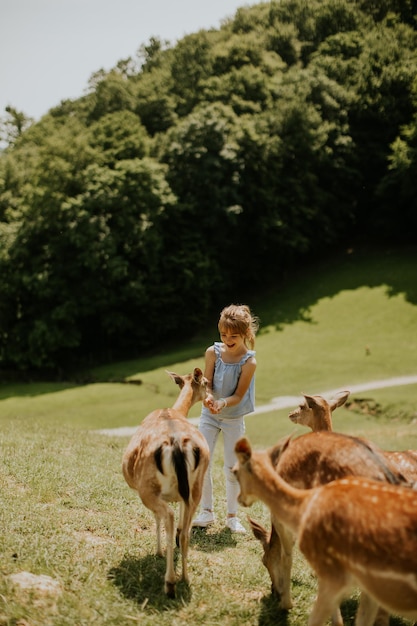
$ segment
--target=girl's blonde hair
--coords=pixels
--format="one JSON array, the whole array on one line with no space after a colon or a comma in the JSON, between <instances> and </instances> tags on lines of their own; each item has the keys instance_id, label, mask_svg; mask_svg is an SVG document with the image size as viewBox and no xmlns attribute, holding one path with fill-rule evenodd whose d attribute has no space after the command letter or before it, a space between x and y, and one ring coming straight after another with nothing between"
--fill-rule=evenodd
<instances>
[{"instance_id":1,"label":"girl's blonde hair","mask_svg":"<svg viewBox=\"0 0 417 626\"><path fill-rule=\"evenodd\" d=\"M244 337L246 346L249 348L253 349L255 344L255 336L259 326L259 319L253 315L248 305L236 305L232 304L224 308L221 312L218 324L218 329L220 333L223 331L232 331Z\"/></svg>"}]
</instances>

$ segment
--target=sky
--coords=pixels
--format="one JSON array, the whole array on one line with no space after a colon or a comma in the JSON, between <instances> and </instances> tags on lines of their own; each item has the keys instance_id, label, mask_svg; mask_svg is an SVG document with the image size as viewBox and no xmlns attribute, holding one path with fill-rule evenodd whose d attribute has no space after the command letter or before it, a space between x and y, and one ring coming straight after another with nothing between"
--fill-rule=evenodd
<instances>
[{"instance_id":1,"label":"sky","mask_svg":"<svg viewBox=\"0 0 417 626\"><path fill-rule=\"evenodd\" d=\"M10 105L26 115L37 120L51 108L60 104L61 100L78 98L85 94L90 76L101 69L110 70L120 60L135 56L141 45L148 43L152 36L168 41L172 44L186 35L196 32L201 29L220 28L222 21L233 16L238 8L257 4L260 0L0 0L0 118L5 115L5 107Z\"/></svg>"}]
</instances>

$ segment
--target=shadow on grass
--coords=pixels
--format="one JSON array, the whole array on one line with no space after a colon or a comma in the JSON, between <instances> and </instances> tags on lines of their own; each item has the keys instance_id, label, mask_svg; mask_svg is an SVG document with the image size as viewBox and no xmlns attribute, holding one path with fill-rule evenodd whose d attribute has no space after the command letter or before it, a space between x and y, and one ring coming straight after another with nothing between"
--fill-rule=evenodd
<instances>
[{"instance_id":1,"label":"shadow on grass","mask_svg":"<svg viewBox=\"0 0 417 626\"><path fill-rule=\"evenodd\" d=\"M344 624L354 624L355 618L358 608L359 602L357 598L349 598L344 601L341 605L341 611ZM389 615L389 626L406 626L410 624L410 621L397 615ZM374 624L382 623L377 619Z\"/></svg>"},{"instance_id":2,"label":"shadow on grass","mask_svg":"<svg viewBox=\"0 0 417 626\"><path fill-rule=\"evenodd\" d=\"M298 623L293 614L297 612L297 603L296 599L294 609L290 610L285 610L279 607L279 596L274 592L272 592L261 599L261 609L258 624L260 626L286 626L291 623ZM349 599L342 603L341 610L344 624L353 624L358 604L356 599ZM307 622L308 615L303 614L303 623ZM310 611L310 605L307 610Z\"/></svg>"},{"instance_id":3,"label":"shadow on grass","mask_svg":"<svg viewBox=\"0 0 417 626\"><path fill-rule=\"evenodd\" d=\"M311 308L323 298L331 298L336 296L343 290L354 290L366 286L372 288L383 286L389 299L401 293L410 304L417 304L417 284L415 278L415 260L417 251L415 247L400 249L371 248L367 249L359 247L327 255L323 259L310 263L303 263L299 270L294 270L280 286L273 285L268 289L263 290L259 296L254 298L253 306L262 321L261 334L266 326L272 325L279 329L296 321L312 323Z\"/></svg>"},{"instance_id":4,"label":"shadow on grass","mask_svg":"<svg viewBox=\"0 0 417 626\"><path fill-rule=\"evenodd\" d=\"M203 552L218 552L230 547L234 547L238 545L237 539L235 537L230 531L229 529L225 528L219 531L215 531L212 529L198 528L194 527L191 534L190 547Z\"/></svg>"},{"instance_id":5,"label":"shadow on grass","mask_svg":"<svg viewBox=\"0 0 417 626\"><path fill-rule=\"evenodd\" d=\"M172 599L168 598L164 591L164 579L166 567L166 558L154 555L148 555L142 558L137 558L126 556L117 567L112 568L108 573L108 577L126 598L134 601L143 609L148 606L161 612L182 607L191 600L191 590L189 584L181 580L177 580L176 589L176 597Z\"/></svg>"},{"instance_id":6,"label":"shadow on grass","mask_svg":"<svg viewBox=\"0 0 417 626\"><path fill-rule=\"evenodd\" d=\"M358 607L358 598L348 598L341 603L340 608L342 614L343 622L346 624L350 624L354 623L356 614Z\"/></svg>"},{"instance_id":7,"label":"shadow on grass","mask_svg":"<svg viewBox=\"0 0 417 626\"><path fill-rule=\"evenodd\" d=\"M261 608L258 622L259 626L285 626L290 623L289 616L289 611L279 607L279 597L276 593L272 592L270 594L262 598L260 604Z\"/></svg>"},{"instance_id":8,"label":"shadow on grass","mask_svg":"<svg viewBox=\"0 0 417 626\"><path fill-rule=\"evenodd\" d=\"M287 626L291 623L294 623L294 615L291 619L291 613L297 610L296 604L292 611L284 610L279 607L279 596L272 591L271 594L266 596L261 599L261 608L258 622L258 626ZM352 624L354 623L358 607L358 599L353 597L343 601L340 607L344 624ZM402 617L390 615L389 626L406 626L410 623ZM309 615L307 614L302 617L302 623L306 623ZM313 606L307 608L309 612Z\"/></svg>"},{"instance_id":9,"label":"shadow on grass","mask_svg":"<svg viewBox=\"0 0 417 626\"><path fill-rule=\"evenodd\" d=\"M142 558L136 558L132 556L126 556L117 567L112 568L108 573L108 577L126 598L134 601L141 607L149 606L160 612L181 607L191 601L191 588L187 583L177 578L175 599L167 598L164 589L164 579L166 567L166 558L155 555L147 555ZM237 541L229 529L223 529L219 532L208 531L204 529L198 529L194 528L191 535L190 548L207 552L213 552L236 546ZM180 558L179 549L174 549L174 564L179 575L180 566L178 562Z\"/></svg>"}]
</instances>

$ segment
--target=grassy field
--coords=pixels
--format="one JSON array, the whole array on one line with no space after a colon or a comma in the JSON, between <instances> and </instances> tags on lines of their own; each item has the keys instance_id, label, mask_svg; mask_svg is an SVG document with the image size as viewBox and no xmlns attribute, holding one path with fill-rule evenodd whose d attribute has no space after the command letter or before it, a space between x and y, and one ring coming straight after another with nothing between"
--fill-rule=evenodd
<instances>
[{"instance_id":1,"label":"grassy field","mask_svg":"<svg viewBox=\"0 0 417 626\"><path fill-rule=\"evenodd\" d=\"M216 338L216 320L200 337L183 338L181 346L162 353L89 371L90 384L56 383L2 385L0 389L0 512L0 626L62 626L151 624L260 625L284 624L290 626L305 624L316 590L316 580L298 551L293 574L294 609L287 613L279 610L276 598L270 594L270 578L261 563L261 546L250 534L235 537L224 528L225 499L221 444L216 452L214 469L217 523L208 530L193 530L190 554L190 587L179 582L176 600L167 600L163 592L165 560L155 556L154 518L124 482L120 469L121 457L129 439L99 435L97 429L137 425L152 408L172 405L178 390L163 370L185 373L203 364L204 348ZM295 275L285 286L248 301L262 320L257 343L258 366L256 384L257 405L263 404L278 396L321 392L330 389L347 389L353 384L417 373L417 250L366 254L351 252ZM374 409L372 414L340 408L334 414L334 429L367 436L388 449L417 448L417 384L351 394L368 400ZM284 435L306 432L290 423L287 409L246 417L247 434L255 447L266 447ZM52 587L22 589L18 582L22 572L48 577ZM343 606L345 624L353 623L358 594L353 593ZM250 508L250 514L268 525L268 513L261 503ZM392 617L392 624L408 624L403 619ZM140 380L136 385L111 380ZM190 413L191 417L200 414L198 405ZM240 516L246 526L246 510Z\"/></svg>"}]
</instances>

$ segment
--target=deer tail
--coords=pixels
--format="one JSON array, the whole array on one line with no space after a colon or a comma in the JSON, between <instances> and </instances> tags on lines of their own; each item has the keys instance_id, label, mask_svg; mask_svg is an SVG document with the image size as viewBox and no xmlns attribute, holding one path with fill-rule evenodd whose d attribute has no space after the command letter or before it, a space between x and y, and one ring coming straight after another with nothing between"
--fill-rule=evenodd
<instances>
[{"instance_id":1,"label":"deer tail","mask_svg":"<svg viewBox=\"0 0 417 626\"><path fill-rule=\"evenodd\" d=\"M165 456L164 452L168 446L170 449L170 460L177 478L178 488L178 492L184 502L188 505L190 496L190 479L189 472L191 467L194 472L200 463L201 455L200 449L197 445L190 446L190 440L187 436L181 439L172 438L170 442L166 442L158 447L155 451L154 456L156 465L159 472L165 475L163 459Z\"/></svg>"},{"instance_id":2,"label":"deer tail","mask_svg":"<svg viewBox=\"0 0 417 626\"><path fill-rule=\"evenodd\" d=\"M177 478L178 482L178 490L180 495L187 506L189 502L190 492L187 457L186 451L180 446L178 441L175 441L173 446L172 455L172 460Z\"/></svg>"}]
</instances>

